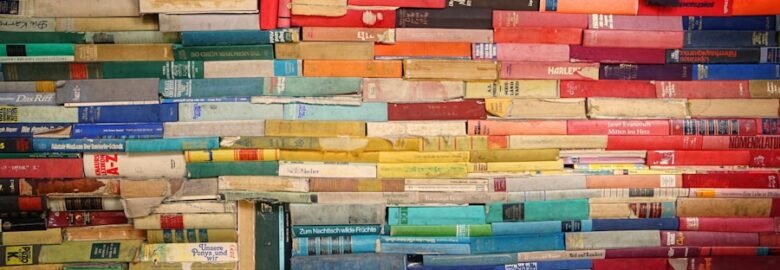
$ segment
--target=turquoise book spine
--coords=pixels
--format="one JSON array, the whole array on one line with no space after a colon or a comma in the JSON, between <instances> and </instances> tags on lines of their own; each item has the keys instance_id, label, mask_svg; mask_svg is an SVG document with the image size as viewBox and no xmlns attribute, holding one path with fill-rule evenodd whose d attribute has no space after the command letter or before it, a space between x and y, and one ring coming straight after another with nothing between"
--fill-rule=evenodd
<instances>
[{"instance_id":1,"label":"turquoise book spine","mask_svg":"<svg viewBox=\"0 0 780 270\"><path fill-rule=\"evenodd\" d=\"M173 48L175 60L180 61L178 60L218 61L241 60L267 60L274 59L274 50L273 45L250 45L228 46L205 46L187 47L175 44Z\"/></svg>"},{"instance_id":2,"label":"turquoise book spine","mask_svg":"<svg viewBox=\"0 0 780 270\"><path fill-rule=\"evenodd\" d=\"M471 254L492 254L499 253L522 252L560 250L564 250L564 233L553 233L551 234L517 235L513 236L501 236L485 237L471 238Z\"/></svg>"},{"instance_id":3,"label":"turquoise book spine","mask_svg":"<svg viewBox=\"0 0 780 270\"><path fill-rule=\"evenodd\" d=\"M589 219L589 203L587 199L577 199L573 200L560 200L538 201L529 201L524 203L524 221L544 221L567 220L584 220Z\"/></svg>"},{"instance_id":4,"label":"turquoise book spine","mask_svg":"<svg viewBox=\"0 0 780 270\"><path fill-rule=\"evenodd\" d=\"M366 253L378 253L379 243L379 235L342 235L340 236L306 237L293 238L292 249L292 256L338 255L336 254Z\"/></svg>"},{"instance_id":5,"label":"turquoise book spine","mask_svg":"<svg viewBox=\"0 0 780 270\"><path fill-rule=\"evenodd\" d=\"M523 203L488 203L486 206L487 215L486 217L488 223L501 222L514 222L523 220L523 211L524 207Z\"/></svg>"},{"instance_id":6,"label":"turquoise book spine","mask_svg":"<svg viewBox=\"0 0 780 270\"><path fill-rule=\"evenodd\" d=\"M159 92L163 98L200 98L223 97L244 97L259 96L263 94L264 90L264 82L268 79L260 78L215 78L213 79L182 79L160 80L159 85Z\"/></svg>"},{"instance_id":7,"label":"turquoise book spine","mask_svg":"<svg viewBox=\"0 0 780 270\"><path fill-rule=\"evenodd\" d=\"M179 121L185 122L202 121L240 120L257 120L282 119L283 115L283 104L256 104L241 102L208 102L206 103L179 103Z\"/></svg>"},{"instance_id":8,"label":"turquoise book spine","mask_svg":"<svg viewBox=\"0 0 780 270\"><path fill-rule=\"evenodd\" d=\"M121 139L64 139L42 138L33 138L33 151L38 152L117 152L125 152L125 140Z\"/></svg>"},{"instance_id":9,"label":"turquoise book spine","mask_svg":"<svg viewBox=\"0 0 780 270\"><path fill-rule=\"evenodd\" d=\"M268 175L273 176L278 175L278 161L242 161L240 162L213 162L189 163L186 165L188 173L188 178L211 178L220 176L239 175L252 175L261 176Z\"/></svg>"},{"instance_id":10,"label":"turquoise book spine","mask_svg":"<svg viewBox=\"0 0 780 270\"><path fill-rule=\"evenodd\" d=\"M423 265L432 266L469 266L492 265L503 265L517 263L517 254L513 253L505 253L501 254L492 254L470 255L423 255Z\"/></svg>"},{"instance_id":11,"label":"turquoise book spine","mask_svg":"<svg viewBox=\"0 0 780 270\"><path fill-rule=\"evenodd\" d=\"M388 117L387 103L364 103L359 106L325 105L303 104L284 104L284 120L308 120L331 121L335 120L350 121L365 121L382 122L387 121Z\"/></svg>"},{"instance_id":12,"label":"turquoise book spine","mask_svg":"<svg viewBox=\"0 0 780 270\"><path fill-rule=\"evenodd\" d=\"M273 78L267 78L264 82L263 95L272 96L318 97L340 95L358 94L362 88L362 78L353 78L345 77L341 78L315 77L277 77Z\"/></svg>"},{"instance_id":13,"label":"turquoise book spine","mask_svg":"<svg viewBox=\"0 0 780 270\"><path fill-rule=\"evenodd\" d=\"M74 56L74 44L56 43L42 43L40 44L0 44L0 56Z\"/></svg>"},{"instance_id":14,"label":"turquoise book spine","mask_svg":"<svg viewBox=\"0 0 780 270\"><path fill-rule=\"evenodd\" d=\"M153 139L127 139L125 149L128 152L157 152L176 151L199 150L207 150L219 148L219 137L207 137L203 138L175 138Z\"/></svg>"},{"instance_id":15,"label":"turquoise book spine","mask_svg":"<svg viewBox=\"0 0 780 270\"><path fill-rule=\"evenodd\" d=\"M547 221L525 222L500 222L491 224L493 235L499 236L502 235L512 235L535 234L544 234L566 232L589 232L593 230L593 224L591 220L572 220L568 221Z\"/></svg>"},{"instance_id":16,"label":"turquoise book spine","mask_svg":"<svg viewBox=\"0 0 780 270\"><path fill-rule=\"evenodd\" d=\"M388 208L388 225L437 225L460 224L486 224L485 208L482 206L454 206L450 207L392 207Z\"/></svg>"},{"instance_id":17,"label":"turquoise book spine","mask_svg":"<svg viewBox=\"0 0 780 270\"><path fill-rule=\"evenodd\" d=\"M326 236L351 235L380 235L382 232L382 225L324 225L320 226L312 225L299 225L297 226L292 226L293 237L303 237Z\"/></svg>"}]
</instances>

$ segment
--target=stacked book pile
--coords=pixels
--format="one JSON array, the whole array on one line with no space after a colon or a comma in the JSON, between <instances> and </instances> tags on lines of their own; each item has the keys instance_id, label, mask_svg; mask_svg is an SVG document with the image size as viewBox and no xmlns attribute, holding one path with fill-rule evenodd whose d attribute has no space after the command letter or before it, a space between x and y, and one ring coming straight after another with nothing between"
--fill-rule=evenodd
<instances>
[{"instance_id":1,"label":"stacked book pile","mask_svg":"<svg viewBox=\"0 0 780 270\"><path fill-rule=\"evenodd\" d=\"M117 270L380 269L384 270L507 269L671 269L780 269L780 49L778 38L780 6L776 0L277 0L0 0L0 258L0 270Z\"/></svg>"}]
</instances>

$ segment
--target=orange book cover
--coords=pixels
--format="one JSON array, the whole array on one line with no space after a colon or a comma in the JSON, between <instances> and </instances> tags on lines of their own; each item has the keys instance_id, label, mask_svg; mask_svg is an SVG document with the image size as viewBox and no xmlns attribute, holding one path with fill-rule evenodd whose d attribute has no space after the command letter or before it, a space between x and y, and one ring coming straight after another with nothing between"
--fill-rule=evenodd
<instances>
[{"instance_id":1,"label":"orange book cover","mask_svg":"<svg viewBox=\"0 0 780 270\"><path fill-rule=\"evenodd\" d=\"M520 120L516 121L496 120L469 120L467 123L467 131L469 135L554 135L567 135L567 121L563 120Z\"/></svg>"},{"instance_id":2,"label":"orange book cover","mask_svg":"<svg viewBox=\"0 0 780 270\"><path fill-rule=\"evenodd\" d=\"M553 44L564 44L579 45L582 41L582 35L583 29L579 28L569 28L533 27L513 27L511 28L498 28L494 29L494 40L498 43L530 43Z\"/></svg>"},{"instance_id":3,"label":"orange book cover","mask_svg":"<svg viewBox=\"0 0 780 270\"><path fill-rule=\"evenodd\" d=\"M587 14L603 14L626 15L638 15L639 0L557 0L557 12L560 13Z\"/></svg>"},{"instance_id":4,"label":"orange book cover","mask_svg":"<svg viewBox=\"0 0 780 270\"><path fill-rule=\"evenodd\" d=\"M471 43L463 42L398 42L394 44L375 44L374 51L375 57L379 58L426 57L459 58L465 58L467 59L471 57Z\"/></svg>"},{"instance_id":5,"label":"orange book cover","mask_svg":"<svg viewBox=\"0 0 780 270\"><path fill-rule=\"evenodd\" d=\"M403 68L401 61L391 60L361 60L345 61L323 60L304 60L303 67L303 72L305 77L361 77L384 78L401 78Z\"/></svg>"},{"instance_id":6,"label":"orange book cover","mask_svg":"<svg viewBox=\"0 0 780 270\"><path fill-rule=\"evenodd\" d=\"M780 14L780 1L776 0L734 0L732 6L732 15L773 15Z\"/></svg>"}]
</instances>

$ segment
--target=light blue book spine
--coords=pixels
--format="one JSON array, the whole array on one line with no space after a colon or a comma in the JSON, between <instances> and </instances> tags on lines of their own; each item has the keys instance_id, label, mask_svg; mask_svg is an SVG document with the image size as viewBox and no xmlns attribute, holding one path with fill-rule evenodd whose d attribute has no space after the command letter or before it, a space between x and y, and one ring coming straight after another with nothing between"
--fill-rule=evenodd
<instances>
[{"instance_id":1,"label":"light blue book spine","mask_svg":"<svg viewBox=\"0 0 780 270\"><path fill-rule=\"evenodd\" d=\"M293 237L329 236L344 235L380 235L382 232L382 225L361 225L333 225L311 226L304 225L296 226L292 226Z\"/></svg>"},{"instance_id":2,"label":"light blue book spine","mask_svg":"<svg viewBox=\"0 0 780 270\"><path fill-rule=\"evenodd\" d=\"M198 150L207 150L219 148L219 137L209 137L207 138L176 138L154 139L131 139L127 140L125 148L127 152L156 152L175 151Z\"/></svg>"},{"instance_id":3,"label":"light blue book spine","mask_svg":"<svg viewBox=\"0 0 780 270\"><path fill-rule=\"evenodd\" d=\"M381 243L381 253L400 254L440 254L461 255L470 254L470 244L466 243L435 244L416 243Z\"/></svg>"},{"instance_id":4,"label":"light blue book spine","mask_svg":"<svg viewBox=\"0 0 780 270\"><path fill-rule=\"evenodd\" d=\"M508 235L537 234L544 234L566 232L587 232L592 231L592 220L572 220L570 221L548 221L526 222L508 222L492 223L493 236Z\"/></svg>"},{"instance_id":5,"label":"light blue book spine","mask_svg":"<svg viewBox=\"0 0 780 270\"><path fill-rule=\"evenodd\" d=\"M32 106L56 106L55 93L0 93L0 105Z\"/></svg>"},{"instance_id":6,"label":"light blue book spine","mask_svg":"<svg viewBox=\"0 0 780 270\"><path fill-rule=\"evenodd\" d=\"M36 152L111 152L125 152L125 140L121 139L62 139L40 138L33 138L33 150Z\"/></svg>"},{"instance_id":7,"label":"light blue book spine","mask_svg":"<svg viewBox=\"0 0 780 270\"><path fill-rule=\"evenodd\" d=\"M522 252L556 250L564 250L564 233L555 233L553 234L540 234L530 235L508 236L499 236L487 237L471 238L471 250L472 254L484 254L499 253Z\"/></svg>"},{"instance_id":8,"label":"light blue book spine","mask_svg":"<svg viewBox=\"0 0 780 270\"><path fill-rule=\"evenodd\" d=\"M237 102L215 102L213 103L179 103L179 121L185 122L202 121L240 120L257 120L282 119L284 105L280 104L257 104Z\"/></svg>"},{"instance_id":9,"label":"light blue book spine","mask_svg":"<svg viewBox=\"0 0 780 270\"><path fill-rule=\"evenodd\" d=\"M780 79L780 64L701 64L693 66L693 80L776 80Z\"/></svg>"},{"instance_id":10,"label":"light blue book spine","mask_svg":"<svg viewBox=\"0 0 780 270\"><path fill-rule=\"evenodd\" d=\"M263 94L265 78L214 78L210 79L182 79L160 80L159 85L159 92L163 98L197 98L220 97L243 97L258 96Z\"/></svg>"},{"instance_id":11,"label":"light blue book spine","mask_svg":"<svg viewBox=\"0 0 780 270\"><path fill-rule=\"evenodd\" d=\"M301 64L302 62L298 60L274 60L274 75L278 77L296 77L302 75Z\"/></svg>"},{"instance_id":12,"label":"light blue book spine","mask_svg":"<svg viewBox=\"0 0 780 270\"><path fill-rule=\"evenodd\" d=\"M306 256L329 255L339 254L362 253L376 253L379 246L377 243L380 240L378 235L346 235L342 236L307 237L295 238L293 240L292 256Z\"/></svg>"},{"instance_id":13,"label":"light blue book spine","mask_svg":"<svg viewBox=\"0 0 780 270\"><path fill-rule=\"evenodd\" d=\"M330 121L334 120L355 121L364 121L385 122L388 118L387 103L364 103L359 106L325 105L301 104L284 104L284 120L311 120Z\"/></svg>"},{"instance_id":14,"label":"light blue book spine","mask_svg":"<svg viewBox=\"0 0 780 270\"><path fill-rule=\"evenodd\" d=\"M364 270L368 269L379 270L406 270L406 254L347 254L343 255L317 256L302 256L290 258L290 270Z\"/></svg>"},{"instance_id":15,"label":"light blue book spine","mask_svg":"<svg viewBox=\"0 0 780 270\"><path fill-rule=\"evenodd\" d=\"M574 200L560 200L538 201L530 201L524 203L524 221L542 221L565 220L578 220L589 219L589 203L587 199L578 199Z\"/></svg>"},{"instance_id":16,"label":"light blue book spine","mask_svg":"<svg viewBox=\"0 0 780 270\"><path fill-rule=\"evenodd\" d=\"M362 78L350 78L346 77L342 78L312 77L277 77L275 78L267 78L264 82L263 91L262 95L275 96L315 97L339 95L356 94L362 89Z\"/></svg>"},{"instance_id":17,"label":"light blue book spine","mask_svg":"<svg viewBox=\"0 0 780 270\"><path fill-rule=\"evenodd\" d=\"M189 103L196 103L219 102L242 102L246 103L251 102L251 97L220 97L198 98L164 98L160 99L160 104L168 104Z\"/></svg>"},{"instance_id":18,"label":"light blue book spine","mask_svg":"<svg viewBox=\"0 0 780 270\"><path fill-rule=\"evenodd\" d=\"M388 224L393 225L437 225L460 224L486 224L485 209L483 206L453 206L451 207L390 207L388 210Z\"/></svg>"},{"instance_id":19,"label":"light blue book spine","mask_svg":"<svg viewBox=\"0 0 780 270\"><path fill-rule=\"evenodd\" d=\"M466 244L470 243L470 237L401 237L381 236L381 243L397 243L420 244Z\"/></svg>"},{"instance_id":20,"label":"light blue book spine","mask_svg":"<svg viewBox=\"0 0 780 270\"><path fill-rule=\"evenodd\" d=\"M513 253L504 253L502 254L465 255L423 255L423 265L430 266L465 266L488 265L500 265L517 263L517 254Z\"/></svg>"}]
</instances>

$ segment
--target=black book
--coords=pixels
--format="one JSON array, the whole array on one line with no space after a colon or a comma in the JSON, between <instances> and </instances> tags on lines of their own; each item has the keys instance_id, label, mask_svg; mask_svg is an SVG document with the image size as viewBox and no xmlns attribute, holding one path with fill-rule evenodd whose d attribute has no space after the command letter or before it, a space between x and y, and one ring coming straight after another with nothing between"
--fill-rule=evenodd
<instances>
[{"instance_id":1,"label":"black book","mask_svg":"<svg viewBox=\"0 0 780 270\"><path fill-rule=\"evenodd\" d=\"M453 7L442 9L428 9L402 8L397 11L396 22L396 26L400 28L440 28L463 29L492 29L493 25L492 18L492 10L488 8L475 8Z\"/></svg>"}]
</instances>

